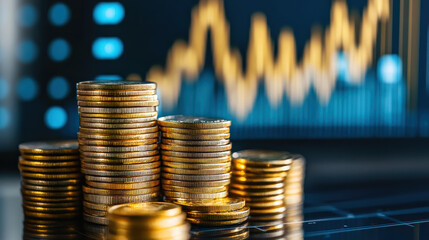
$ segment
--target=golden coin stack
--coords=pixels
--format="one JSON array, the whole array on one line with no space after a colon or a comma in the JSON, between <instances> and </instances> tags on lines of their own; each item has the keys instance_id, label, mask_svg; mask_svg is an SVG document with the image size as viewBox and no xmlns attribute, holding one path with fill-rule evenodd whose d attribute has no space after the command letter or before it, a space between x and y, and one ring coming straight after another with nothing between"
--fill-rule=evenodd
<instances>
[{"instance_id":1,"label":"golden coin stack","mask_svg":"<svg viewBox=\"0 0 429 240\"><path fill-rule=\"evenodd\" d=\"M107 225L107 207L117 204L133 202L141 202L157 200L160 188L159 184L161 165L158 149L158 127L156 122L158 101L156 93L156 84L145 82L119 81L89 81L76 84L80 119L80 128L78 134L82 168L86 183L83 187L84 197L83 207L85 220L94 223Z\"/></svg>"},{"instance_id":2,"label":"golden coin stack","mask_svg":"<svg viewBox=\"0 0 429 240\"><path fill-rule=\"evenodd\" d=\"M230 193L232 196L241 197L246 200L246 205L250 207L250 225L255 226L263 226L264 232L255 229L251 229L252 237L262 239L280 237L284 236L286 232L285 227L285 219L287 215L287 199L289 199L288 192L288 174L294 159L300 159L303 157L285 152L258 150L244 150L233 154L232 167L233 171L232 180L230 187Z\"/></svg>"},{"instance_id":3,"label":"golden coin stack","mask_svg":"<svg viewBox=\"0 0 429 240\"><path fill-rule=\"evenodd\" d=\"M175 204L163 202L149 202L147 203L132 203L117 205L110 208L108 212L108 217L109 221L108 228L108 239L113 240L118 239L137 240L142 240L146 239L155 240L174 239L178 240L185 239L189 239L190 235L190 225L186 221L186 213L182 212L181 207Z\"/></svg>"},{"instance_id":4,"label":"golden coin stack","mask_svg":"<svg viewBox=\"0 0 429 240\"><path fill-rule=\"evenodd\" d=\"M239 199L226 197L224 198L209 200L193 200L175 199L171 201L181 206L187 214L187 219L190 223L202 226L219 227L227 227L222 230L215 230L208 228L193 229L194 234L192 235L192 239L216 239L220 238L227 239L246 239L249 235L249 233L246 222L249 215L249 207L245 206L245 202L243 199Z\"/></svg>"},{"instance_id":5,"label":"golden coin stack","mask_svg":"<svg viewBox=\"0 0 429 240\"><path fill-rule=\"evenodd\" d=\"M158 119L158 123L162 134L162 187L164 195L167 199L181 199L196 200L225 198L228 194L228 186L230 182L231 148L229 128L232 122L221 119L199 117L177 116L169 116Z\"/></svg>"},{"instance_id":6,"label":"golden coin stack","mask_svg":"<svg viewBox=\"0 0 429 240\"><path fill-rule=\"evenodd\" d=\"M22 180L22 185L21 189L23 200L23 208L25 217L24 224L24 238L65 238L77 236L78 220L81 215L81 178L78 145L77 141L56 141L54 142L40 142L24 143L19 145L19 149L21 154L18 165L21 172Z\"/></svg>"}]
</instances>

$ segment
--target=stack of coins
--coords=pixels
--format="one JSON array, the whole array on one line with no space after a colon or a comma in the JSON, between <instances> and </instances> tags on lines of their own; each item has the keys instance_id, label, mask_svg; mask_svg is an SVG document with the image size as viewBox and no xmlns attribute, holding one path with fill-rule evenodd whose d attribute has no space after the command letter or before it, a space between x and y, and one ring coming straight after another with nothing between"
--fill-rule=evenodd
<instances>
[{"instance_id":1,"label":"stack of coins","mask_svg":"<svg viewBox=\"0 0 429 240\"><path fill-rule=\"evenodd\" d=\"M258 238L263 239L281 237L285 235L286 231L284 226L287 213L288 185L288 176L291 165L295 159L302 159L300 155L295 155L285 152L258 150L244 150L233 154L232 166L233 170L232 181L230 188L230 192L232 196L243 197L246 201L246 205L250 207L250 225L255 226L268 226L263 228L264 232L252 228L252 238Z\"/></svg>"},{"instance_id":2,"label":"stack of coins","mask_svg":"<svg viewBox=\"0 0 429 240\"><path fill-rule=\"evenodd\" d=\"M20 144L19 148L21 155L18 166L21 172L22 180L22 186L21 190L23 199L23 206L25 218L24 223L24 238L65 238L77 236L78 220L81 215L81 178L78 145L77 141L58 141L54 142L37 142Z\"/></svg>"},{"instance_id":3,"label":"stack of coins","mask_svg":"<svg viewBox=\"0 0 429 240\"><path fill-rule=\"evenodd\" d=\"M80 120L79 139L79 149L81 154L82 172L85 177L86 184L83 188L84 196L84 219L90 222L107 225L107 210L109 206L122 203L152 201L157 199L160 189L159 182L161 169L158 148L158 140L159 134L156 120L157 114L158 99L156 93L156 84L144 82L118 81L90 81L77 84L77 90Z\"/></svg>"},{"instance_id":4,"label":"stack of coins","mask_svg":"<svg viewBox=\"0 0 429 240\"><path fill-rule=\"evenodd\" d=\"M169 116L158 119L158 123L162 134L162 142L161 146L162 152L162 187L164 195L167 199L190 199L194 200L222 198L228 196L228 186L230 182L231 148L229 128L232 122L226 120L200 117L176 116Z\"/></svg>"},{"instance_id":5,"label":"stack of coins","mask_svg":"<svg viewBox=\"0 0 429 240\"><path fill-rule=\"evenodd\" d=\"M187 219L190 223L201 226L214 227L227 227L222 231L218 231L211 229L198 228L193 230L194 233L192 237L194 239L214 239L218 238L237 239L244 239L249 236L249 232L246 227L249 214L249 207L245 206L245 202L243 199L239 199L226 197L212 200L192 200L176 199L171 201L181 206L187 214Z\"/></svg>"},{"instance_id":6,"label":"stack of coins","mask_svg":"<svg viewBox=\"0 0 429 240\"><path fill-rule=\"evenodd\" d=\"M109 221L108 228L108 239L113 240L117 239L140 240L148 239L153 240L175 239L179 240L184 239L189 239L190 235L190 225L186 221L186 214L182 212L181 207L175 204L162 202L153 202L149 203L135 203L123 204L111 207L108 212L108 217Z\"/></svg>"}]
</instances>

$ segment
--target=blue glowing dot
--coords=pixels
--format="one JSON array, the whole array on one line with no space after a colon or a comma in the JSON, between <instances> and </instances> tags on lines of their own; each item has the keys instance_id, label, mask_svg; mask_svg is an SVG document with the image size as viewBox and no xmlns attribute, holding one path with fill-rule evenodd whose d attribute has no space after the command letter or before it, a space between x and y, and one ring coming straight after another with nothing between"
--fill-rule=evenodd
<instances>
[{"instance_id":1,"label":"blue glowing dot","mask_svg":"<svg viewBox=\"0 0 429 240\"><path fill-rule=\"evenodd\" d=\"M10 90L10 88L9 84L5 79L1 78L0 79L0 99L2 99L6 98Z\"/></svg>"},{"instance_id":2,"label":"blue glowing dot","mask_svg":"<svg viewBox=\"0 0 429 240\"><path fill-rule=\"evenodd\" d=\"M125 11L123 6L121 3L117 2L102 2L97 4L94 8L93 14L94 20L97 24L102 25L112 25L120 23L123 19L125 15Z\"/></svg>"},{"instance_id":3,"label":"blue glowing dot","mask_svg":"<svg viewBox=\"0 0 429 240\"><path fill-rule=\"evenodd\" d=\"M59 129L63 127L66 124L67 120L67 114L65 110L61 107L57 106L53 106L48 109L45 114L45 123L49 129Z\"/></svg>"},{"instance_id":4,"label":"blue glowing dot","mask_svg":"<svg viewBox=\"0 0 429 240\"><path fill-rule=\"evenodd\" d=\"M402 62L399 56L397 55L391 54L393 55L385 55L380 58L378 62L377 71L377 73L378 79L385 83L390 83L388 84L396 83L400 81L402 77Z\"/></svg>"},{"instance_id":5,"label":"blue glowing dot","mask_svg":"<svg viewBox=\"0 0 429 240\"><path fill-rule=\"evenodd\" d=\"M50 43L48 52L51 59L55 61L63 61L69 57L71 49L69 43L65 40L61 38L59 38L54 40Z\"/></svg>"},{"instance_id":6,"label":"blue glowing dot","mask_svg":"<svg viewBox=\"0 0 429 240\"><path fill-rule=\"evenodd\" d=\"M348 65L348 60L346 56L343 52L339 52L337 55L336 62L336 66L338 79L345 82L350 82Z\"/></svg>"},{"instance_id":7,"label":"blue glowing dot","mask_svg":"<svg viewBox=\"0 0 429 240\"><path fill-rule=\"evenodd\" d=\"M24 101L28 101L32 100L37 96L39 89L37 82L32 78L30 77L24 77L19 81L18 85L17 92L20 99Z\"/></svg>"},{"instance_id":8,"label":"blue glowing dot","mask_svg":"<svg viewBox=\"0 0 429 240\"><path fill-rule=\"evenodd\" d=\"M53 78L52 78L48 84L48 94L49 94L51 98L58 100L63 99L66 97L69 92L69 85L67 81L64 77L58 76Z\"/></svg>"},{"instance_id":9,"label":"blue glowing dot","mask_svg":"<svg viewBox=\"0 0 429 240\"><path fill-rule=\"evenodd\" d=\"M5 108L4 107L0 107L0 129L3 129L7 127L10 121L10 115L9 111Z\"/></svg>"},{"instance_id":10,"label":"blue glowing dot","mask_svg":"<svg viewBox=\"0 0 429 240\"><path fill-rule=\"evenodd\" d=\"M108 38L99 38L95 40L92 46L92 52L95 58L98 59L116 59L120 57L122 55L123 51L123 45L122 41L118 38L114 37L110 37Z\"/></svg>"},{"instance_id":11,"label":"blue glowing dot","mask_svg":"<svg viewBox=\"0 0 429 240\"><path fill-rule=\"evenodd\" d=\"M55 3L49 10L49 19L52 24L56 26L62 26L68 23L70 18L70 11L68 6L63 3Z\"/></svg>"},{"instance_id":12,"label":"blue glowing dot","mask_svg":"<svg viewBox=\"0 0 429 240\"><path fill-rule=\"evenodd\" d=\"M119 81L124 79L121 76L117 75L99 75L95 77L95 80L108 81L112 80L113 81Z\"/></svg>"},{"instance_id":13,"label":"blue glowing dot","mask_svg":"<svg viewBox=\"0 0 429 240\"><path fill-rule=\"evenodd\" d=\"M37 57L38 53L38 48L34 41L30 40L24 40L24 41L20 43L18 50L18 58L21 62L25 63L29 63L34 61Z\"/></svg>"},{"instance_id":14,"label":"blue glowing dot","mask_svg":"<svg viewBox=\"0 0 429 240\"><path fill-rule=\"evenodd\" d=\"M39 16L39 14L37 10L34 6L30 4L26 4L21 7L19 13L19 24L24 27L30 27L34 25L38 20Z\"/></svg>"}]
</instances>

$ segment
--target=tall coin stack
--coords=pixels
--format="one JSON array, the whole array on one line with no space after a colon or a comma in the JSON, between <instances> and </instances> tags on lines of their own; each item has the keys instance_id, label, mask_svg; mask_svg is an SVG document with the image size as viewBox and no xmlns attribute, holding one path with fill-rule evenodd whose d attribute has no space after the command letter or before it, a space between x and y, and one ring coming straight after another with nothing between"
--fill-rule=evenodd
<instances>
[{"instance_id":1,"label":"tall coin stack","mask_svg":"<svg viewBox=\"0 0 429 240\"><path fill-rule=\"evenodd\" d=\"M226 120L200 117L176 116L169 116L158 119L158 123L162 134L161 146L162 154L162 187L164 196L168 199L178 199L196 200L225 198L228 194L228 186L230 182L231 148L229 128L232 122Z\"/></svg>"},{"instance_id":2,"label":"tall coin stack","mask_svg":"<svg viewBox=\"0 0 429 240\"><path fill-rule=\"evenodd\" d=\"M135 203L123 204L111 207L108 212L108 217L109 221L108 228L108 239L113 240L120 240L124 239L131 240L142 240L146 239L151 240L158 240L171 239L184 240L189 239L190 224L186 222L186 214L182 212L181 207L175 204L162 202L151 202L149 203Z\"/></svg>"},{"instance_id":3,"label":"tall coin stack","mask_svg":"<svg viewBox=\"0 0 429 240\"><path fill-rule=\"evenodd\" d=\"M233 172L230 192L232 196L241 197L246 200L246 205L250 207L250 225L255 226L263 226L264 232L256 229L251 229L252 238L264 239L282 237L286 235L285 222L287 215L287 199L292 199L288 195L288 176L291 165L295 159L302 159L301 155L295 155L285 152L258 150L244 150L233 154L232 166Z\"/></svg>"},{"instance_id":4,"label":"tall coin stack","mask_svg":"<svg viewBox=\"0 0 429 240\"><path fill-rule=\"evenodd\" d=\"M89 81L77 83L77 90L80 120L79 136L79 148L81 156L82 169L85 179L83 209L84 207L84 219L89 222L107 225L107 210L110 205L133 202L141 202L157 200L160 188L159 183L161 169L158 148L158 140L159 134L156 120L157 114L158 99L156 93L156 84L145 82L117 81Z\"/></svg>"},{"instance_id":5,"label":"tall coin stack","mask_svg":"<svg viewBox=\"0 0 429 240\"><path fill-rule=\"evenodd\" d=\"M78 145L77 141L58 141L54 142L37 142L20 144L19 148L21 155L18 166L21 172L22 180L22 186L21 190L23 199L23 206L25 218L24 223L24 239L63 238L69 238L78 236L77 232L82 203L81 196L81 178Z\"/></svg>"}]
</instances>

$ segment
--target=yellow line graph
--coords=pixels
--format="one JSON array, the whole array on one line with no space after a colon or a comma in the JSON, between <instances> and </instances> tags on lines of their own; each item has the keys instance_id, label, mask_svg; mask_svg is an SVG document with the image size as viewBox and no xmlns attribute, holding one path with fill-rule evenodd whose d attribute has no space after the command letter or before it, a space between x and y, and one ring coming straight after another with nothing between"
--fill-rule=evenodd
<instances>
[{"instance_id":1,"label":"yellow line graph","mask_svg":"<svg viewBox=\"0 0 429 240\"><path fill-rule=\"evenodd\" d=\"M273 44L265 16L259 12L252 16L247 54L247 66L243 72L242 57L238 50L230 46L230 28L225 15L223 2L219 0L202 0L192 11L191 23L188 43L182 40L177 40L168 52L165 69L159 66L154 66L149 70L146 80L158 83L161 94L163 106L168 108L175 106L180 93L180 88L183 74L188 79L196 79L204 67L208 32L211 30L214 70L218 78L225 86L229 111L242 119L252 110L257 95L258 81L263 81L270 104L274 106L279 105L284 93L294 103L298 104L302 102L312 85L320 102L327 103L335 86L337 76L336 55L338 51L343 51L347 59L351 82L360 83L364 74L373 61L373 53L377 38L378 22L387 20L389 16L389 0L368 0L368 5L363 11L359 30L356 22L349 17L347 4L343 1L334 2L331 9L331 18L330 23L323 32L321 28L314 27L309 41L306 43L301 61L297 60L294 34L291 29L286 28L281 31L278 40L278 51L276 60L273 51Z\"/></svg>"}]
</instances>

